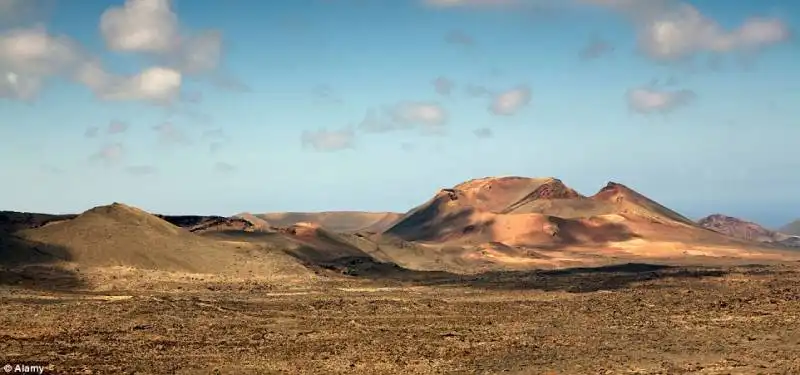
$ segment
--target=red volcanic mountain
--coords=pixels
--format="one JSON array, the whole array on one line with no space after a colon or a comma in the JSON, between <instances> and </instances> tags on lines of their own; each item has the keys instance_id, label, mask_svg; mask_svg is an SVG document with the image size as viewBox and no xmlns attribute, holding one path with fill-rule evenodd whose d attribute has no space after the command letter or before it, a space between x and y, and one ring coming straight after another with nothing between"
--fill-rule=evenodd
<instances>
[{"instance_id":1,"label":"red volcanic mountain","mask_svg":"<svg viewBox=\"0 0 800 375\"><path fill-rule=\"evenodd\" d=\"M641 238L665 240L688 239L695 240L714 240L722 237L697 226L693 221L671 210L622 184L612 182L590 197L584 196L567 186L557 178L499 177L472 180L438 192L432 199L410 211L383 233L387 236L395 237L408 241L471 244L498 242L511 246L560 246L572 244L595 245Z\"/></svg>"},{"instance_id":2,"label":"red volcanic mountain","mask_svg":"<svg viewBox=\"0 0 800 375\"><path fill-rule=\"evenodd\" d=\"M758 224L733 217L717 214L713 214L698 221L698 224L703 227L729 236L755 242L771 242L782 241L791 236L767 229Z\"/></svg>"}]
</instances>

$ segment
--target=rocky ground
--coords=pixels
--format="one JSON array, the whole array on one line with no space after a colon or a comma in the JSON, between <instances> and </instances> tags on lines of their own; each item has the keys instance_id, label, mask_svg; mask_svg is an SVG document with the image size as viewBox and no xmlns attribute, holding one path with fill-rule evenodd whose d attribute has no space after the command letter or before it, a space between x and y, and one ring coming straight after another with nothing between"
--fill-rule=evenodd
<instances>
[{"instance_id":1,"label":"rocky ground","mask_svg":"<svg viewBox=\"0 0 800 375\"><path fill-rule=\"evenodd\" d=\"M282 288L254 283L206 286L164 291L95 292L36 290L7 285L0 288L0 361L50 365L45 373L126 374L426 374L548 374L800 374L800 263L768 266L700 268L674 268L640 265L609 268L501 274L470 279L423 282L339 280L302 288Z\"/></svg>"}]
</instances>

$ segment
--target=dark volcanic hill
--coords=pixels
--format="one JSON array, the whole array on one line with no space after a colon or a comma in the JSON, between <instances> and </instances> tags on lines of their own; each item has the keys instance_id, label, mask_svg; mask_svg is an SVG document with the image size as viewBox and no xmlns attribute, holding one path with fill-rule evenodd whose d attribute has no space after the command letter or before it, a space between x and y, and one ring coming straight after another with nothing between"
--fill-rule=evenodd
<instances>
[{"instance_id":1,"label":"dark volcanic hill","mask_svg":"<svg viewBox=\"0 0 800 375\"><path fill-rule=\"evenodd\" d=\"M255 231L264 231L269 230L269 226L262 220L251 220L241 217L208 216L186 215L154 215L176 226L189 230L190 232L203 233L217 231L244 231L248 232Z\"/></svg>"},{"instance_id":2,"label":"dark volcanic hill","mask_svg":"<svg viewBox=\"0 0 800 375\"><path fill-rule=\"evenodd\" d=\"M73 214L58 215L38 213L33 213L9 211L0 211L0 231L13 232L20 230L40 227L48 224L54 222L71 219L77 216Z\"/></svg>"}]
</instances>

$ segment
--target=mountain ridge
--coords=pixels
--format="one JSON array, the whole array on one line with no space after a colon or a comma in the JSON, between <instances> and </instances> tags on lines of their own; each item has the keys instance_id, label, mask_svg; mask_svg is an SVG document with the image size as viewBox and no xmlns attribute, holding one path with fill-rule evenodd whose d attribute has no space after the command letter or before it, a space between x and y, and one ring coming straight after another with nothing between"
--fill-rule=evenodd
<instances>
[{"instance_id":1,"label":"mountain ridge","mask_svg":"<svg viewBox=\"0 0 800 375\"><path fill-rule=\"evenodd\" d=\"M779 230L780 232L795 236L800 236L800 219L798 219L781 227Z\"/></svg>"}]
</instances>

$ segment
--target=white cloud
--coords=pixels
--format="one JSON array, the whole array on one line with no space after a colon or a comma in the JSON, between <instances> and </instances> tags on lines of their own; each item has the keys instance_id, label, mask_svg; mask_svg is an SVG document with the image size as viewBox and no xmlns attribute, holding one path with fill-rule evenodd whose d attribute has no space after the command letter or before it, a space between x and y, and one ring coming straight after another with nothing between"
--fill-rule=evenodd
<instances>
[{"instance_id":1,"label":"white cloud","mask_svg":"<svg viewBox=\"0 0 800 375\"><path fill-rule=\"evenodd\" d=\"M442 134L448 121L448 113L442 106L434 102L412 102L401 102L384 108L380 111L373 109L368 110L364 118L360 123L358 128L363 131L373 133L379 133L400 130L406 130L419 128L423 134Z\"/></svg>"},{"instance_id":2,"label":"white cloud","mask_svg":"<svg viewBox=\"0 0 800 375\"><path fill-rule=\"evenodd\" d=\"M0 66L7 70L21 75L26 74L44 76L62 73L82 61L82 55L76 42L67 37L50 35L44 27L39 26L23 29L12 29L0 35Z\"/></svg>"},{"instance_id":3,"label":"white cloud","mask_svg":"<svg viewBox=\"0 0 800 375\"><path fill-rule=\"evenodd\" d=\"M696 96L694 92L690 90L663 90L652 88L636 88L630 90L626 93L626 97L629 108L635 112L644 114L659 113L667 113L689 104L694 100Z\"/></svg>"},{"instance_id":4,"label":"white cloud","mask_svg":"<svg viewBox=\"0 0 800 375\"><path fill-rule=\"evenodd\" d=\"M629 0L579 0L584 3L610 7L627 15L638 25L638 48L649 57L658 60L666 61L682 59L702 52L723 53L746 50L756 50L788 40L792 36L789 27L782 20L771 18L749 18L736 28L726 29L714 20L705 16L696 8L687 2L660 0L641 1Z\"/></svg>"},{"instance_id":5,"label":"white cloud","mask_svg":"<svg viewBox=\"0 0 800 375\"><path fill-rule=\"evenodd\" d=\"M91 58L76 41L64 36L50 34L44 27L36 26L30 28L10 30L0 35L0 98L6 98L28 100L35 97L48 79L59 76L71 79L88 87L100 98L112 100L143 100L160 103L172 101L179 93L182 82L180 71L162 67L152 67L132 76L121 76L108 72L98 60Z\"/></svg>"},{"instance_id":6,"label":"white cloud","mask_svg":"<svg viewBox=\"0 0 800 375\"><path fill-rule=\"evenodd\" d=\"M390 110L390 115L394 121L412 125L420 125L430 127L437 127L445 125L448 119L447 111L443 107L437 103L431 102L403 102L398 104Z\"/></svg>"},{"instance_id":7,"label":"white cloud","mask_svg":"<svg viewBox=\"0 0 800 375\"><path fill-rule=\"evenodd\" d=\"M441 76L434 79L431 83L434 87L435 91L440 94L446 96L450 94L455 86L455 82L445 77Z\"/></svg>"},{"instance_id":8,"label":"white cloud","mask_svg":"<svg viewBox=\"0 0 800 375\"><path fill-rule=\"evenodd\" d=\"M35 97L41 88L42 82L41 77L31 76L20 76L16 73L12 72L6 72L5 76L0 78L0 98L7 98L21 100L29 100Z\"/></svg>"},{"instance_id":9,"label":"white cloud","mask_svg":"<svg viewBox=\"0 0 800 375\"><path fill-rule=\"evenodd\" d=\"M211 30L203 31L194 35L182 33L182 28L177 14L173 11L170 0L126 0L122 6L109 7L100 17L100 30L107 46L111 50L119 52L148 54L159 58L171 67L187 74L198 74L215 70L218 66L222 55L222 36L220 32Z\"/></svg>"},{"instance_id":10,"label":"white cloud","mask_svg":"<svg viewBox=\"0 0 800 375\"><path fill-rule=\"evenodd\" d=\"M491 112L497 115L511 116L519 112L523 108L530 104L532 96L530 88L524 84L518 87L498 94L494 98L489 108Z\"/></svg>"},{"instance_id":11,"label":"white cloud","mask_svg":"<svg viewBox=\"0 0 800 375\"><path fill-rule=\"evenodd\" d=\"M137 74L130 76L121 76L108 73L98 63L90 62L81 66L75 75L75 79L93 90L98 97L105 100L137 100L146 101L158 104L170 104L179 98L182 81L182 76L180 72L171 68L159 67L150 67Z\"/></svg>"},{"instance_id":12,"label":"white cloud","mask_svg":"<svg viewBox=\"0 0 800 375\"><path fill-rule=\"evenodd\" d=\"M303 147L310 147L317 151L328 152L354 148L355 140L355 132L351 129L332 130L322 129L317 131L305 131L302 133L301 140Z\"/></svg>"},{"instance_id":13,"label":"white cloud","mask_svg":"<svg viewBox=\"0 0 800 375\"><path fill-rule=\"evenodd\" d=\"M222 56L222 36L220 32L216 31L206 31L194 36L183 38L177 52L167 58L172 59L172 64L188 74L196 74L214 70L218 66Z\"/></svg>"},{"instance_id":14,"label":"white cloud","mask_svg":"<svg viewBox=\"0 0 800 375\"><path fill-rule=\"evenodd\" d=\"M128 52L165 53L172 51L176 48L179 40L178 18L176 14L172 12L170 0L128 0L121 6L110 7L101 15L99 28L108 48L113 51Z\"/></svg>"},{"instance_id":15,"label":"white cloud","mask_svg":"<svg viewBox=\"0 0 800 375\"><path fill-rule=\"evenodd\" d=\"M178 97L182 81L182 76L180 72L172 69L159 67L153 67L147 69L136 75L118 80L111 85L105 93L105 97L110 99L133 100L147 100L159 102L170 102Z\"/></svg>"},{"instance_id":16,"label":"white cloud","mask_svg":"<svg viewBox=\"0 0 800 375\"><path fill-rule=\"evenodd\" d=\"M697 9L685 4L673 13L665 15L654 20L645 26L639 37L639 47L650 56L657 59L668 60L682 58L698 52L728 52L744 49L755 49L782 41L788 38L790 34L788 28L781 21L762 19L749 19L738 29L731 31L726 31L713 21L704 17Z\"/></svg>"},{"instance_id":17,"label":"white cloud","mask_svg":"<svg viewBox=\"0 0 800 375\"><path fill-rule=\"evenodd\" d=\"M638 48L649 57L656 60L665 61L682 59L701 52L723 53L746 50L756 50L791 39L792 33L786 22L776 18L749 18L736 27L726 28L714 20L704 15L687 1L673 0L564 0L560 1L546 0L420 0L426 5L439 8L468 7L491 7L500 8L510 5L521 5L547 8L558 7L567 10L573 6L599 6L615 10L629 17L638 29Z\"/></svg>"},{"instance_id":18,"label":"white cloud","mask_svg":"<svg viewBox=\"0 0 800 375\"><path fill-rule=\"evenodd\" d=\"M0 98L6 98L28 100L36 96L46 80L51 77L68 73L78 64L82 61L82 54L77 43L68 37L50 35L44 27L39 26L22 29L12 29L0 34Z\"/></svg>"}]
</instances>

